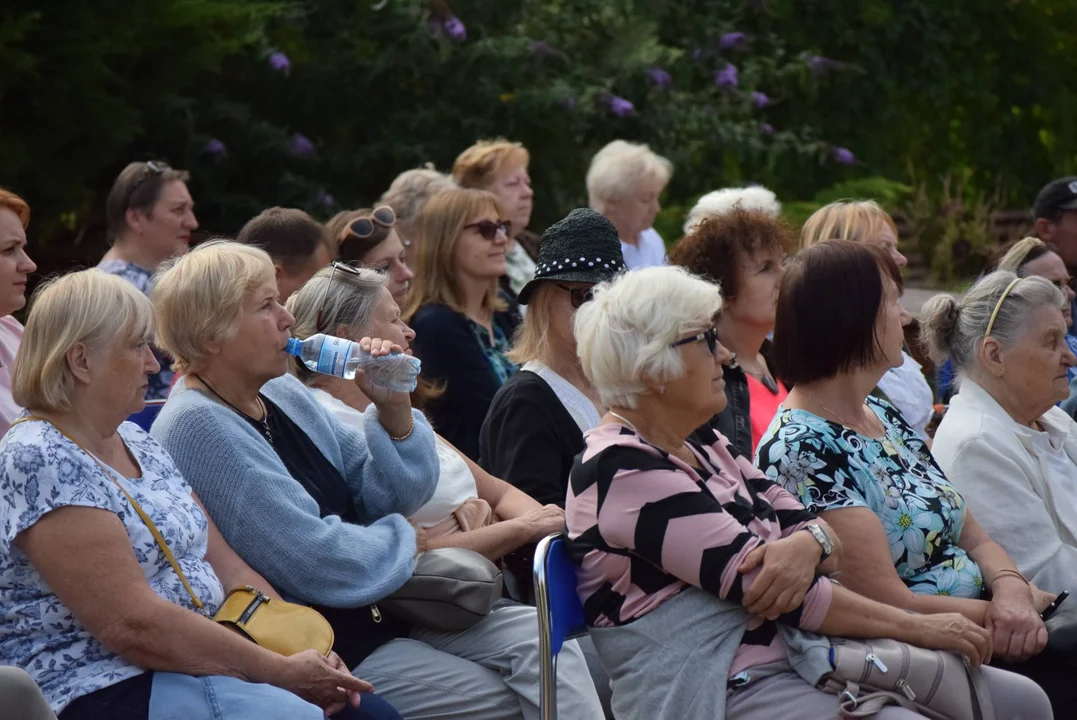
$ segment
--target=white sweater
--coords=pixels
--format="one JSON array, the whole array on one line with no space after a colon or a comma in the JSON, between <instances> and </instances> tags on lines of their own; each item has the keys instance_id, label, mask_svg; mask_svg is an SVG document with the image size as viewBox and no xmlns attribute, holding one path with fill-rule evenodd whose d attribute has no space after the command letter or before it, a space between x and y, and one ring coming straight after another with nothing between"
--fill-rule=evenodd
<instances>
[{"instance_id":1,"label":"white sweater","mask_svg":"<svg viewBox=\"0 0 1077 720\"><path fill-rule=\"evenodd\" d=\"M1047 432L1039 432L1016 422L986 390L965 377L936 434L931 451L955 488L962 494L974 516L990 537L1005 548L1021 572L1045 591L1077 590L1077 425L1065 412L1054 406L1038 420Z\"/></svg>"}]
</instances>

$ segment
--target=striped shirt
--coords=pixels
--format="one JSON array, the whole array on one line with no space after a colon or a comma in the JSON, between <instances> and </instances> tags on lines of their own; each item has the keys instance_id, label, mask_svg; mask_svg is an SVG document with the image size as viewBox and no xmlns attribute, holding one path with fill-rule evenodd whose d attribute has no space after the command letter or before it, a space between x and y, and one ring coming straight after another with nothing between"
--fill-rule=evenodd
<instances>
[{"instance_id":1,"label":"striped shirt","mask_svg":"<svg viewBox=\"0 0 1077 720\"><path fill-rule=\"evenodd\" d=\"M740 602L762 567L741 576L736 570L755 547L789 536L815 517L793 496L767 478L716 432L687 441L701 468L695 468L645 441L629 428L609 423L584 433L586 448L573 465L565 508L570 553L578 568L578 589L588 624L597 628L624 625L643 616L691 585L728 600ZM731 675L753 666L785 658L785 650L773 621L752 617L731 669ZM811 631L817 630L829 608L832 589L828 579L816 577L800 607L776 621Z\"/></svg>"}]
</instances>

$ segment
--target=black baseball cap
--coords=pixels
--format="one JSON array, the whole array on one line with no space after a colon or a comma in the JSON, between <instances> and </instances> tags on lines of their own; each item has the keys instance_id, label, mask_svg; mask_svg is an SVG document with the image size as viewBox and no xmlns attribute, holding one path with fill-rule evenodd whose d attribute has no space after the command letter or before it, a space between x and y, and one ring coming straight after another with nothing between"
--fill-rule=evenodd
<instances>
[{"instance_id":1,"label":"black baseball cap","mask_svg":"<svg viewBox=\"0 0 1077 720\"><path fill-rule=\"evenodd\" d=\"M1077 210L1077 176L1069 176L1053 180L1042 188L1036 197L1033 208L1033 219L1047 218L1062 210Z\"/></svg>"}]
</instances>

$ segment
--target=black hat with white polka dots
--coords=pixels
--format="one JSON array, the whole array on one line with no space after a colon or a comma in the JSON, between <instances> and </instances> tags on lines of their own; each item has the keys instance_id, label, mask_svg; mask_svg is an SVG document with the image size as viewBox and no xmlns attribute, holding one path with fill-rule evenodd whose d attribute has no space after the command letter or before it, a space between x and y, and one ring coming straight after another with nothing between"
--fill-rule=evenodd
<instances>
[{"instance_id":1,"label":"black hat with white polka dots","mask_svg":"<svg viewBox=\"0 0 1077 720\"><path fill-rule=\"evenodd\" d=\"M527 305L530 295L541 281L554 281L588 283L597 283L612 280L617 273L625 269L619 236L614 226L607 218L588 208L577 208L562 219L548 228L542 236L535 277L520 290L518 301Z\"/></svg>"}]
</instances>

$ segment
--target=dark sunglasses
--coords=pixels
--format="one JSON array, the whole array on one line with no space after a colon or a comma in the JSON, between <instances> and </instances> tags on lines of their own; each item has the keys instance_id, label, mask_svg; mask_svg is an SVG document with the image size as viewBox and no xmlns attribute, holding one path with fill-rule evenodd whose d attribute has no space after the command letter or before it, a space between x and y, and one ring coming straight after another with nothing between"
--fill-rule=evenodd
<instances>
[{"instance_id":1,"label":"dark sunglasses","mask_svg":"<svg viewBox=\"0 0 1077 720\"><path fill-rule=\"evenodd\" d=\"M337 270L355 275L360 275L359 270L345 263L339 261L335 261L330 264L332 269L323 296L319 304L319 309L316 318L316 330L321 331L322 325L324 305L326 301Z\"/></svg>"},{"instance_id":2,"label":"dark sunglasses","mask_svg":"<svg viewBox=\"0 0 1077 720\"><path fill-rule=\"evenodd\" d=\"M700 334L671 343L670 347L674 348L703 340L705 340L708 348L712 355L716 355L718 340L716 327L713 327Z\"/></svg>"},{"instance_id":3,"label":"dark sunglasses","mask_svg":"<svg viewBox=\"0 0 1077 720\"><path fill-rule=\"evenodd\" d=\"M496 237L498 231L502 231L509 238L511 227L511 222L506 220L500 220L496 222L488 220L483 220L479 222L465 225L463 229L476 229L482 237L488 241L493 241Z\"/></svg>"},{"instance_id":4,"label":"dark sunglasses","mask_svg":"<svg viewBox=\"0 0 1077 720\"><path fill-rule=\"evenodd\" d=\"M371 214L358 217L345 227L340 240L345 240L350 234L362 240L368 238L375 234L379 226L386 229L392 228L397 220L394 212L390 206L379 206L373 210Z\"/></svg>"},{"instance_id":5,"label":"dark sunglasses","mask_svg":"<svg viewBox=\"0 0 1077 720\"><path fill-rule=\"evenodd\" d=\"M577 309L589 302L593 299L593 287L583 288L574 288L558 283L558 287L569 293L570 298L570 302L573 308Z\"/></svg>"}]
</instances>

